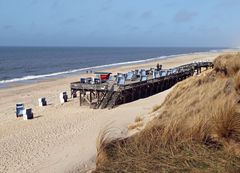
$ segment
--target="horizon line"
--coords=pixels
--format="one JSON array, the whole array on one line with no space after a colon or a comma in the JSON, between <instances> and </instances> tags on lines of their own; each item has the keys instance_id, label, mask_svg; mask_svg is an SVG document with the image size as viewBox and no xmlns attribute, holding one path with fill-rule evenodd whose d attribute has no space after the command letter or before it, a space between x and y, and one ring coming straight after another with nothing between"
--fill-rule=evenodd
<instances>
[{"instance_id":1,"label":"horizon line","mask_svg":"<svg viewBox=\"0 0 240 173\"><path fill-rule=\"evenodd\" d=\"M235 49L240 47L237 46L66 46L48 45L45 46L41 45L35 45L37 46L29 45L0 45L0 47L14 47L25 48L29 47L38 48L230 48Z\"/></svg>"}]
</instances>

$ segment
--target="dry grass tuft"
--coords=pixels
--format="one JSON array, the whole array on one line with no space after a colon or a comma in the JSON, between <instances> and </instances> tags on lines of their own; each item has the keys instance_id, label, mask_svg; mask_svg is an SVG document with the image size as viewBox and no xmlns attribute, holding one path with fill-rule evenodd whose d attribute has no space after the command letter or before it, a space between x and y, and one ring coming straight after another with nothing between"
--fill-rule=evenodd
<instances>
[{"instance_id":1,"label":"dry grass tuft","mask_svg":"<svg viewBox=\"0 0 240 173\"><path fill-rule=\"evenodd\" d=\"M151 113L152 111L152 113L155 112L160 109L161 105L155 105L152 109Z\"/></svg>"},{"instance_id":2,"label":"dry grass tuft","mask_svg":"<svg viewBox=\"0 0 240 173\"><path fill-rule=\"evenodd\" d=\"M236 92L240 95L240 72L238 72L234 78L235 88Z\"/></svg>"},{"instance_id":3,"label":"dry grass tuft","mask_svg":"<svg viewBox=\"0 0 240 173\"><path fill-rule=\"evenodd\" d=\"M134 121L134 122L138 123L137 122L143 121L144 117L142 116L137 116Z\"/></svg>"},{"instance_id":4,"label":"dry grass tuft","mask_svg":"<svg viewBox=\"0 0 240 173\"><path fill-rule=\"evenodd\" d=\"M109 140L104 139L99 148L104 148L104 154L99 153L97 158L98 162L97 169L93 172L219 172L234 173L240 172L240 99L240 53L236 54L220 56L214 60L214 70L208 72L204 75L196 76L190 78L177 84L173 90L166 98L164 102L161 106L156 106L153 110L158 116L148 123L142 131L132 136L125 139ZM104 156L102 160L101 154Z\"/></svg>"},{"instance_id":5,"label":"dry grass tuft","mask_svg":"<svg viewBox=\"0 0 240 173\"><path fill-rule=\"evenodd\" d=\"M128 125L128 130L132 130L137 128L140 127L141 127L145 124L141 121L137 121L139 122L135 122L133 123Z\"/></svg>"},{"instance_id":6,"label":"dry grass tuft","mask_svg":"<svg viewBox=\"0 0 240 173\"><path fill-rule=\"evenodd\" d=\"M97 159L98 157L96 164L98 166L105 163L105 162L109 162L109 157L110 157L107 153L109 152L106 152L112 148L116 148L115 143L116 145L117 141L121 140L121 138L116 138L114 134L115 131L116 133L116 129L111 128L110 125L108 125L103 129L101 130L97 138L96 144L97 152Z\"/></svg>"},{"instance_id":7,"label":"dry grass tuft","mask_svg":"<svg viewBox=\"0 0 240 173\"><path fill-rule=\"evenodd\" d=\"M240 67L240 53L236 53L238 54L234 54L224 55L220 56L214 60L214 67L217 72L220 72L225 74L226 75L232 76L236 74L239 71Z\"/></svg>"}]
</instances>

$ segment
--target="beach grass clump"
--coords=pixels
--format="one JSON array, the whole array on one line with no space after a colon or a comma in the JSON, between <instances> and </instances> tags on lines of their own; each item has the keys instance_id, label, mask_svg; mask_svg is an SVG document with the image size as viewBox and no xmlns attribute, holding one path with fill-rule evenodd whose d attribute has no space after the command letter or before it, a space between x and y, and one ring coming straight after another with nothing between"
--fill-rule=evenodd
<instances>
[{"instance_id":1,"label":"beach grass clump","mask_svg":"<svg viewBox=\"0 0 240 173\"><path fill-rule=\"evenodd\" d=\"M236 74L239 71L240 67L240 53L236 53L238 54L232 54L222 55L218 57L214 60L214 67L217 72L221 72L222 74L222 72L226 75L232 76Z\"/></svg>"},{"instance_id":2,"label":"beach grass clump","mask_svg":"<svg viewBox=\"0 0 240 173\"><path fill-rule=\"evenodd\" d=\"M157 116L145 126L143 130L129 137L122 139L109 140L101 145L98 151L97 164L96 173L103 172L219 172L234 173L240 172L240 76L240 53L220 56L214 60L214 69L210 70L199 76L194 76L178 83L165 99L166 100L153 111Z\"/></svg>"},{"instance_id":3,"label":"beach grass clump","mask_svg":"<svg viewBox=\"0 0 240 173\"><path fill-rule=\"evenodd\" d=\"M143 119L143 116L137 116L134 121L135 123L143 121L144 117Z\"/></svg>"},{"instance_id":4,"label":"beach grass clump","mask_svg":"<svg viewBox=\"0 0 240 173\"><path fill-rule=\"evenodd\" d=\"M137 121L139 122L134 122L128 125L128 130L131 130L136 129L143 126L144 124L144 122L142 121Z\"/></svg>"},{"instance_id":5,"label":"beach grass clump","mask_svg":"<svg viewBox=\"0 0 240 173\"><path fill-rule=\"evenodd\" d=\"M161 106L159 105L155 105L152 109L151 113L152 111L152 113L157 111Z\"/></svg>"}]
</instances>

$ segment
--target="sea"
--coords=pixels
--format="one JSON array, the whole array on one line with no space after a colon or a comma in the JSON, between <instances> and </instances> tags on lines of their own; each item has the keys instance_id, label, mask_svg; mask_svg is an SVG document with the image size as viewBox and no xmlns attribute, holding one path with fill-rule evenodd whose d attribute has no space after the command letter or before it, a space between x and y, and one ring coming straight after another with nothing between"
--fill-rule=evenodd
<instances>
[{"instance_id":1,"label":"sea","mask_svg":"<svg viewBox=\"0 0 240 173\"><path fill-rule=\"evenodd\" d=\"M7 86L14 83L25 83L47 79L64 77L76 73L84 73L87 71L105 70L112 67L130 64L142 63L155 60L174 57L181 54L188 54L200 52L219 51L226 49L227 48L218 48L204 47L206 48L196 47L0 47L0 87Z\"/></svg>"}]
</instances>

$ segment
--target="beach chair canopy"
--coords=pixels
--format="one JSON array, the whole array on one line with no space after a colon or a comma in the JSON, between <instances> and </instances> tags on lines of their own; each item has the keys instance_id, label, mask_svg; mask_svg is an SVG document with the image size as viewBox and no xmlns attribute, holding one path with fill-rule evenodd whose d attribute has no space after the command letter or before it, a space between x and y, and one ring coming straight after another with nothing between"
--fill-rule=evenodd
<instances>
[{"instance_id":1,"label":"beach chair canopy","mask_svg":"<svg viewBox=\"0 0 240 173\"><path fill-rule=\"evenodd\" d=\"M97 78L93 77L91 79L91 84L99 84L101 80L99 79L101 78Z\"/></svg>"},{"instance_id":2,"label":"beach chair canopy","mask_svg":"<svg viewBox=\"0 0 240 173\"><path fill-rule=\"evenodd\" d=\"M124 85L125 83L125 78L123 77L117 77L117 84L120 85Z\"/></svg>"},{"instance_id":3,"label":"beach chair canopy","mask_svg":"<svg viewBox=\"0 0 240 173\"><path fill-rule=\"evenodd\" d=\"M147 81L147 76L146 75L142 75L140 78L140 81Z\"/></svg>"},{"instance_id":4,"label":"beach chair canopy","mask_svg":"<svg viewBox=\"0 0 240 173\"><path fill-rule=\"evenodd\" d=\"M153 75L152 73L153 77L153 79L159 78L160 76L160 75L159 71L155 71L157 70L153 71Z\"/></svg>"},{"instance_id":5,"label":"beach chair canopy","mask_svg":"<svg viewBox=\"0 0 240 173\"><path fill-rule=\"evenodd\" d=\"M165 70L160 70L160 76L163 77L167 76L167 71Z\"/></svg>"},{"instance_id":6,"label":"beach chair canopy","mask_svg":"<svg viewBox=\"0 0 240 173\"><path fill-rule=\"evenodd\" d=\"M141 76L145 76L146 74L146 70L144 69L142 69L138 71L138 74Z\"/></svg>"},{"instance_id":7,"label":"beach chair canopy","mask_svg":"<svg viewBox=\"0 0 240 173\"><path fill-rule=\"evenodd\" d=\"M94 72L94 74L101 74L99 75L104 74L113 74L110 72Z\"/></svg>"},{"instance_id":8,"label":"beach chair canopy","mask_svg":"<svg viewBox=\"0 0 240 173\"><path fill-rule=\"evenodd\" d=\"M173 68L175 69L172 69L172 73L175 74L177 73L177 68Z\"/></svg>"},{"instance_id":9,"label":"beach chair canopy","mask_svg":"<svg viewBox=\"0 0 240 173\"><path fill-rule=\"evenodd\" d=\"M109 72L95 72L94 75L95 73L97 77L98 77L103 81L105 81L109 79L109 76L113 73Z\"/></svg>"},{"instance_id":10,"label":"beach chair canopy","mask_svg":"<svg viewBox=\"0 0 240 173\"><path fill-rule=\"evenodd\" d=\"M134 75L134 72L128 72L127 75L126 79L128 80L132 80Z\"/></svg>"}]
</instances>

